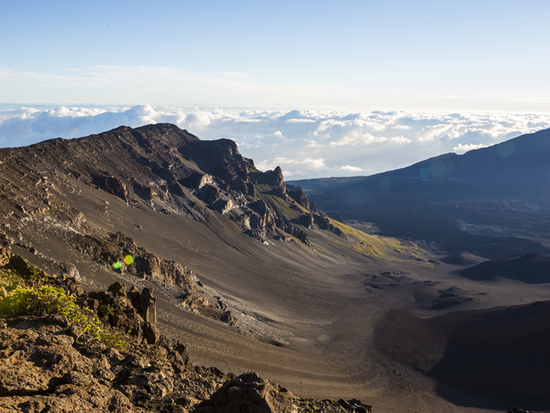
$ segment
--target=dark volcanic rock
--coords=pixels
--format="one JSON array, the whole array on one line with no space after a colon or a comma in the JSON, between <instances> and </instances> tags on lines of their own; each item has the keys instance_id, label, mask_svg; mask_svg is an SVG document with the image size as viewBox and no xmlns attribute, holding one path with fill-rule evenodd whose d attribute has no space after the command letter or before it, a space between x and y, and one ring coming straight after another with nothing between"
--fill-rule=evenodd
<instances>
[{"instance_id":1,"label":"dark volcanic rock","mask_svg":"<svg viewBox=\"0 0 550 413\"><path fill-rule=\"evenodd\" d=\"M286 188L281 168L278 165L273 171L269 171L265 172L266 177L270 182L273 187L273 193L278 196L284 198L286 194Z\"/></svg>"},{"instance_id":2,"label":"dark volcanic rock","mask_svg":"<svg viewBox=\"0 0 550 413\"><path fill-rule=\"evenodd\" d=\"M8 266L8 268L10 268L18 272L23 274L27 274L31 266L28 260L18 255L13 255L9 261Z\"/></svg>"},{"instance_id":3,"label":"dark volcanic rock","mask_svg":"<svg viewBox=\"0 0 550 413\"><path fill-rule=\"evenodd\" d=\"M152 324L157 325L156 301L151 290L149 288L145 288L142 292L139 297L140 309L145 321Z\"/></svg>"},{"instance_id":4,"label":"dark volcanic rock","mask_svg":"<svg viewBox=\"0 0 550 413\"><path fill-rule=\"evenodd\" d=\"M284 413L292 411L293 403L293 397L292 393L276 384L262 379L256 373L248 373L240 376L227 382L217 391L212 396L209 400L201 403L194 412L197 413L238 413L242 412L259 413Z\"/></svg>"},{"instance_id":5,"label":"dark volcanic rock","mask_svg":"<svg viewBox=\"0 0 550 413\"><path fill-rule=\"evenodd\" d=\"M140 342L143 340L148 344L157 344L161 339L161 335L157 323L157 319L156 300L151 289L145 287L140 294L135 285L127 293L125 284L116 282L109 287L107 291L101 291L91 292L79 298L82 305L87 305L90 309L110 323L111 325L132 335Z\"/></svg>"},{"instance_id":6,"label":"dark volcanic rock","mask_svg":"<svg viewBox=\"0 0 550 413\"><path fill-rule=\"evenodd\" d=\"M306 194L304 192L301 187L297 187L295 188L291 186L287 186L286 191L286 193L300 205L306 209L311 209L311 206L310 201Z\"/></svg>"},{"instance_id":7,"label":"dark volcanic rock","mask_svg":"<svg viewBox=\"0 0 550 413\"><path fill-rule=\"evenodd\" d=\"M119 178L112 176L108 177L104 176L93 176L93 182L105 191L121 198L124 202L128 202L128 198L129 192L125 182Z\"/></svg>"}]
</instances>

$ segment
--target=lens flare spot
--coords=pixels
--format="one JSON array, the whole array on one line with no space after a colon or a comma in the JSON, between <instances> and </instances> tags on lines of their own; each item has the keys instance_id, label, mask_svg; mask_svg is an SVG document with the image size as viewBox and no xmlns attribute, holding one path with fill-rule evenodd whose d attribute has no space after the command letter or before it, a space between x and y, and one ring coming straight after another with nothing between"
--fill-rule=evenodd
<instances>
[{"instance_id":1,"label":"lens flare spot","mask_svg":"<svg viewBox=\"0 0 550 413\"><path fill-rule=\"evenodd\" d=\"M390 179L386 177L383 177L378 183L379 188L384 191L386 191L390 189L392 185L392 183Z\"/></svg>"},{"instance_id":2,"label":"lens flare spot","mask_svg":"<svg viewBox=\"0 0 550 413\"><path fill-rule=\"evenodd\" d=\"M131 265L134 261L134 260L133 256L129 255L126 255L124 258L124 263L127 265Z\"/></svg>"},{"instance_id":3,"label":"lens flare spot","mask_svg":"<svg viewBox=\"0 0 550 413\"><path fill-rule=\"evenodd\" d=\"M429 177L430 173L429 169L425 167L424 167L420 169L419 174L422 179L425 179Z\"/></svg>"},{"instance_id":4,"label":"lens flare spot","mask_svg":"<svg viewBox=\"0 0 550 413\"><path fill-rule=\"evenodd\" d=\"M432 176L436 177L440 177L445 173L446 169L446 168L443 162L436 160L437 161L433 161L430 165L429 171Z\"/></svg>"},{"instance_id":5,"label":"lens flare spot","mask_svg":"<svg viewBox=\"0 0 550 413\"><path fill-rule=\"evenodd\" d=\"M118 261L114 263L113 266L114 269L118 269L122 268L123 263L120 261Z\"/></svg>"},{"instance_id":6,"label":"lens flare spot","mask_svg":"<svg viewBox=\"0 0 550 413\"><path fill-rule=\"evenodd\" d=\"M515 152L515 145L514 143L510 141L506 141L496 146L496 149L500 156L507 158Z\"/></svg>"}]
</instances>

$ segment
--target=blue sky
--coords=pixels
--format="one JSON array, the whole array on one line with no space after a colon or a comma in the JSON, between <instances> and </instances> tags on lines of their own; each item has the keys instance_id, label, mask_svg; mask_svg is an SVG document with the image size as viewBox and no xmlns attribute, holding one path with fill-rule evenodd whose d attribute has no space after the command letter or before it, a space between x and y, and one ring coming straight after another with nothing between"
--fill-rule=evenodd
<instances>
[{"instance_id":1,"label":"blue sky","mask_svg":"<svg viewBox=\"0 0 550 413\"><path fill-rule=\"evenodd\" d=\"M87 1L5 1L0 16L0 34L3 40L0 82L4 103L62 103L216 105L230 106L341 107L360 109L547 111L550 107L550 56L547 51L549 37L546 18L550 15L550 1L340 1L288 1L266 2L242 1Z\"/></svg>"},{"instance_id":2,"label":"blue sky","mask_svg":"<svg viewBox=\"0 0 550 413\"><path fill-rule=\"evenodd\" d=\"M192 113L197 108L215 116L216 107L228 110L268 110L274 117L279 111L310 110L320 115L314 119L327 119L328 113L370 113L374 111L441 114L500 113L546 116L550 111L550 55L547 51L550 38L547 22L550 11L549 1L366 1L231 1L26 1L3 1L0 17L1 54L0 79L0 146L17 146L50 133L70 137L106 126L105 117L89 121L86 128L74 128L74 115L81 119L85 110L114 113L112 120L132 107L153 107L156 113ZM49 117L50 129L27 127L20 129L22 124L41 115ZM523 120L512 128L516 135L531 130ZM509 126L494 142L511 136ZM489 142L471 141L460 145L485 145ZM143 120L139 116L128 122L133 125ZM433 150L454 150L455 145ZM200 130L210 137L214 131ZM267 162L268 153L259 155Z\"/></svg>"}]
</instances>

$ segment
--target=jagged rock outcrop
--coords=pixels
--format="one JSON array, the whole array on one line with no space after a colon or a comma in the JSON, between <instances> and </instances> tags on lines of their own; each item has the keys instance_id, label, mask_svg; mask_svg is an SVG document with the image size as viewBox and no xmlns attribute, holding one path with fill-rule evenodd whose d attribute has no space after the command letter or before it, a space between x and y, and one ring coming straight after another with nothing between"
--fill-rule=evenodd
<instances>
[{"instance_id":1,"label":"jagged rock outcrop","mask_svg":"<svg viewBox=\"0 0 550 413\"><path fill-rule=\"evenodd\" d=\"M156 300L151 289L145 287L141 293L134 285L127 293L125 284L117 282L109 287L107 291L94 291L80 295L79 300L82 305L88 307L104 321L116 328L122 330L135 337L138 342L144 341L150 344L155 344L159 342L161 338L157 323L157 317Z\"/></svg>"},{"instance_id":2,"label":"jagged rock outcrop","mask_svg":"<svg viewBox=\"0 0 550 413\"><path fill-rule=\"evenodd\" d=\"M306 194L303 191L301 187L293 187L289 186L285 192L301 206L306 209L310 211L311 207L310 201Z\"/></svg>"},{"instance_id":3,"label":"jagged rock outcrop","mask_svg":"<svg viewBox=\"0 0 550 413\"><path fill-rule=\"evenodd\" d=\"M105 191L121 198L124 202L128 202L129 192L125 182L119 178L115 176L93 176L93 182Z\"/></svg>"},{"instance_id":4,"label":"jagged rock outcrop","mask_svg":"<svg viewBox=\"0 0 550 413\"><path fill-rule=\"evenodd\" d=\"M276 217L272 210L265 201L259 199L258 201L252 202L247 205L250 210L248 214L249 220L248 220L252 235L256 238L264 238L276 231L277 226L276 223Z\"/></svg>"},{"instance_id":5,"label":"jagged rock outcrop","mask_svg":"<svg viewBox=\"0 0 550 413\"><path fill-rule=\"evenodd\" d=\"M150 281L161 287L170 287L173 295L177 296L183 306L193 311L204 314L219 320L231 318L225 310L221 310L214 307L201 289L199 281L195 273L177 262L163 259L154 254L147 252L144 248L137 246L132 239L119 232L112 234L96 234L92 236L75 233L69 233L67 236L71 243L78 250L90 256L92 260L110 268L116 263L120 263L116 271ZM126 264L124 256L131 256L132 264Z\"/></svg>"},{"instance_id":6,"label":"jagged rock outcrop","mask_svg":"<svg viewBox=\"0 0 550 413\"><path fill-rule=\"evenodd\" d=\"M272 193L282 198L286 197L286 188L281 168L278 166L272 171L268 171L264 173L264 174L269 182L273 188Z\"/></svg>"}]
</instances>

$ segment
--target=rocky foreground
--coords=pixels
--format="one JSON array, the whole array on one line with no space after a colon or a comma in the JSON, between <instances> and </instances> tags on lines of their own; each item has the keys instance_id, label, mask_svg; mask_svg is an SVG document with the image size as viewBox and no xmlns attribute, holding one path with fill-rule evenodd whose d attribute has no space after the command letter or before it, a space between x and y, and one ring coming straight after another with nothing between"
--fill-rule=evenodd
<instances>
[{"instance_id":1,"label":"rocky foreground","mask_svg":"<svg viewBox=\"0 0 550 413\"><path fill-rule=\"evenodd\" d=\"M4 247L1 252L2 285L0 293L4 299L16 280L36 288L40 285L63 286L66 292L77 297L77 302L90 308L102 320L104 328L118 335L118 340L112 346L93 337L63 315L17 315L0 319L0 412L139 412L291 412L308 411L331 412L372 412L371 407L363 404L358 400L317 400L295 397L291 392L277 384L261 378L255 372L237 376L212 368L194 366L183 343L162 335L157 326L155 299L151 290L127 289L124 284L115 283L106 291L84 292L76 278L66 275L47 275L18 256L14 256Z\"/></svg>"}]
</instances>

